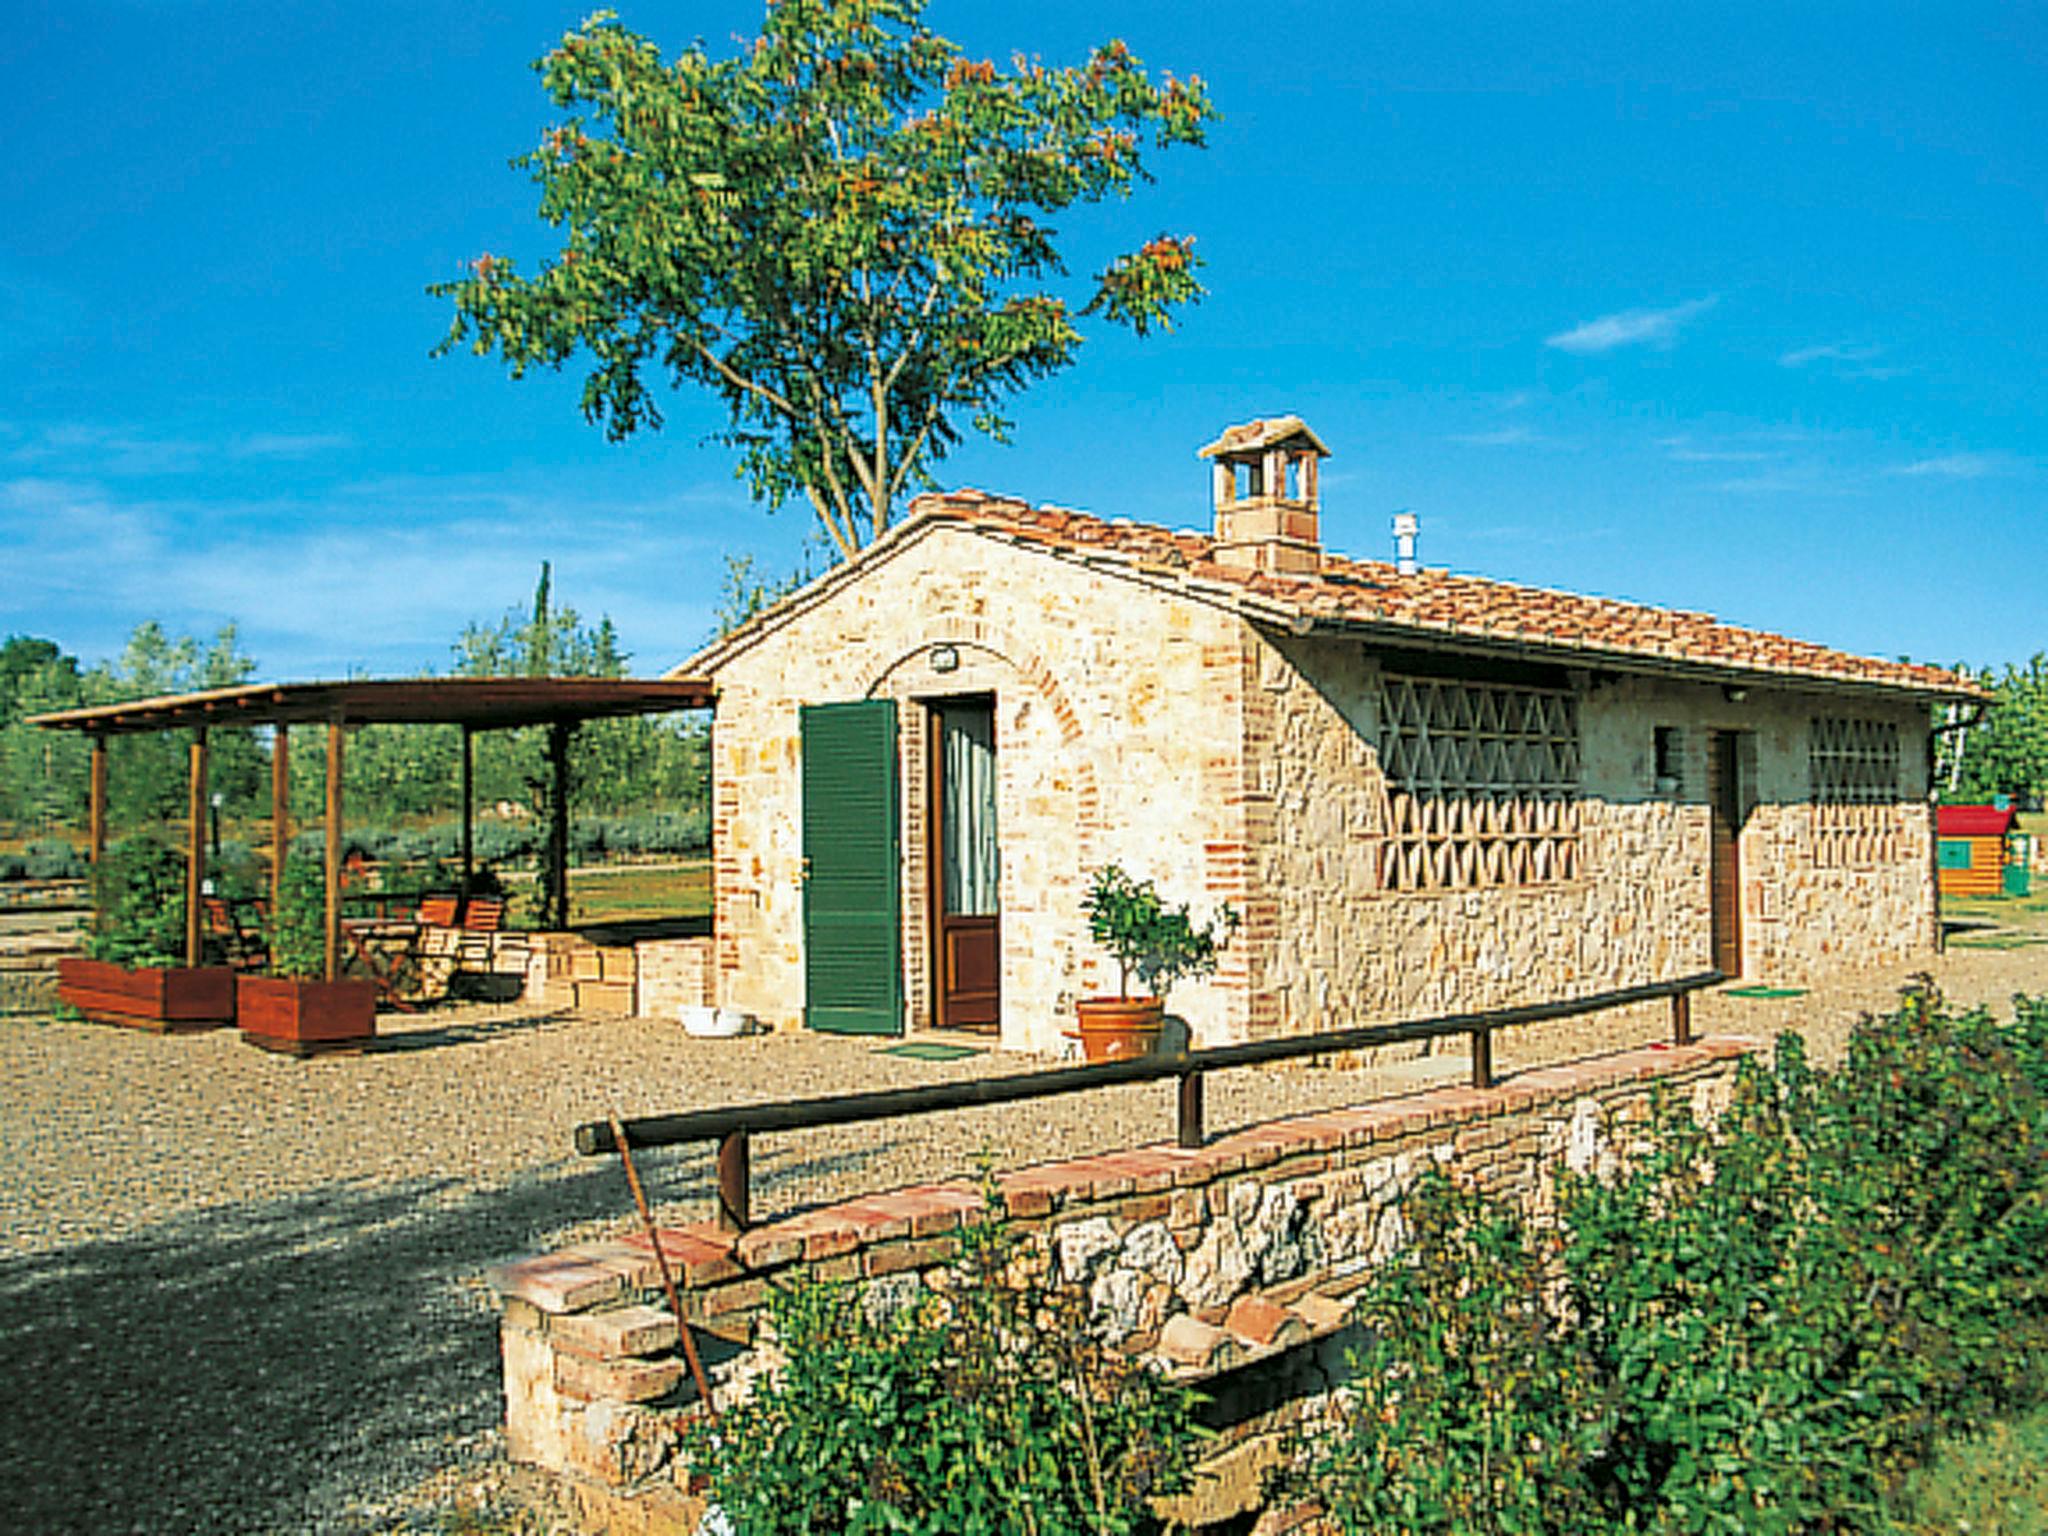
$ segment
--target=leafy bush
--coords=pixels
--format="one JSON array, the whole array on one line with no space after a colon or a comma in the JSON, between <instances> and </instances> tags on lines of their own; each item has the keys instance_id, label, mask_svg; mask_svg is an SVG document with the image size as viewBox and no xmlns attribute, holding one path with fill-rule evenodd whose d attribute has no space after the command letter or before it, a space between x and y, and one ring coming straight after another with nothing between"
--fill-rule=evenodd
<instances>
[{"instance_id":1,"label":"leafy bush","mask_svg":"<svg viewBox=\"0 0 2048 1536\"><path fill-rule=\"evenodd\" d=\"M326 951L324 869L322 863L291 856L285 864L277 907L269 916L265 932L270 971L274 976L303 980L317 979L325 975Z\"/></svg>"},{"instance_id":2,"label":"leafy bush","mask_svg":"<svg viewBox=\"0 0 2048 1536\"><path fill-rule=\"evenodd\" d=\"M1378 1336L1354 1359L1362 1377L1335 1441L1311 1454L1310 1476L1345 1530L1525 1532L1610 1529L1790 1533L1881 1528L1884 1497L1940 1435L2048 1398L2048 1002L2019 1000L2014 1024L1949 1011L1924 988L1892 1016L1862 1023L1839 1072L1813 1071L1796 1035L1782 1040L1774 1062L1742 1065L1729 1108L1711 1129L1660 1096L1632 1162L1609 1182L1563 1174L1553 1263L1511 1213L1425 1180L1406 1209L1416 1240L1407 1258L1378 1272L1362 1292L1361 1315Z\"/></svg>"},{"instance_id":3,"label":"leafy bush","mask_svg":"<svg viewBox=\"0 0 2048 1536\"><path fill-rule=\"evenodd\" d=\"M86 874L87 865L73 845L62 839L44 838L29 842L24 850L23 865L26 878L37 880L72 879Z\"/></svg>"},{"instance_id":4,"label":"leafy bush","mask_svg":"<svg viewBox=\"0 0 2048 1536\"><path fill-rule=\"evenodd\" d=\"M21 880L27 878L27 864L23 855L0 852L0 882Z\"/></svg>"},{"instance_id":5,"label":"leafy bush","mask_svg":"<svg viewBox=\"0 0 2048 1536\"><path fill-rule=\"evenodd\" d=\"M693 1420L687 1451L735 1528L752 1536L888 1531L933 1536L1126 1534L1154 1528L1147 1500L1187 1486L1194 1440L1192 1394L1096 1343L1087 1325L1085 1296L1046 1284L1043 1252L1024 1250L989 1187L993 1217L967 1225L952 1285L892 1317L872 1316L851 1288L808 1280L776 1295L769 1304L778 1346L787 1359L780 1373L715 1424Z\"/></svg>"},{"instance_id":6,"label":"leafy bush","mask_svg":"<svg viewBox=\"0 0 2048 1536\"><path fill-rule=\"evenodd\" d=\"M84 948L87 956L133 968L182 966L184 959L186 869L182 859L172 849L144 836L121 840L108 849L98 875L99 924L85 937Z\"/></svg>"},{"instance_id":7,"label":"leafy bush","mask_svg":"<svg viewBox=\"0 0 2048 1536\"><path fill-rule=\"evenodd\" d=\"M1368 1341L1351 1356L1354 1378L1339 1431L1316 1444L1310 1476L1327 1512L1346 1531L1569 1533L1598 1527L1599 1505L1586 1470L1599 1448L1600 1406L1583 1339L1550 1306L1556 1244L1533 1234L1511 1206L1487 1200L1431 1167L1414 1188L1403 1209L1409 1244L1361 1293L1354 1315Z\"/></svg>"},{"instance_id":8,"label":"leafy bush","mask_svg":"<svg viewBox=\"0 0 2048 1536\"><path fill-rule=\"evenodd\" d=\"M1098 870L1082 904L1093 939L1116 958L1120 967L1119 995L1130 998L1130 980L1135 972L1141 985L1162 995L1176 978L1205 975L1215 969L1219 952L1240 923L1240 915L1226 905L1210 924L1197 928L1188 906L1168 907L1151 881L1138 881L1113 863Z\"/></svg>"}]
</instances>

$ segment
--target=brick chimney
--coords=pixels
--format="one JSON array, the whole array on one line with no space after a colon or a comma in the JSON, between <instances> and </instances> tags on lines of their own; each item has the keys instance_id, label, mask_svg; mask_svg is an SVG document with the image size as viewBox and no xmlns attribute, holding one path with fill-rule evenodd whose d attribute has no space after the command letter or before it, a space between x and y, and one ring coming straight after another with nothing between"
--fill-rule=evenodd
<instances>
[{"instance_id":1,"label":"brick chimney","mask_svg":"<svg viewBox=\"0 0 2048 1536\"><path fill-rule=\"evenodd\" d=\"M1330 451L1298 417L1292 415L1253 421L1228 428L1219 439L1200 450L1200 457L1213 460L1216 557L1223 564L1275 573L1316 573L1320 568L1318 465Z\"/></svg>"}]
</instances>

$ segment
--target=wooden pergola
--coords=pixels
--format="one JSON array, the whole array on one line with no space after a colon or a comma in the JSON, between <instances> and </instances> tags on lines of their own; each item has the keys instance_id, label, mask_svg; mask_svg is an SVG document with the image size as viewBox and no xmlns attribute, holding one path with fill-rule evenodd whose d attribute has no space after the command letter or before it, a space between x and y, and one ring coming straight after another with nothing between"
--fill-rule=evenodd
<instances>
[{"instance_id":1,"label":"wooden pergola","mask_svg":"<svg viewBox=\"0 0 2048 1536\"><path fill-rule=\"evenodd\" d=\"M569 737L582 721L712 707L713 686L702 679L497 678L481 679L430 678L250 685L30 716L29 723L49 729L82 731L90 740L89 848L94 867L101 863L106 843L107 740L114 735L191 730L185 935L185 963L198 966L203 956L203 888L207 873L208 733L214 728L273 727L271 905L277 911L290 828L288 799L290 727L323 724L327 727L325 825L325 975L333 981L341 970L342 789L345 730L367 724L452 724L461 726L461 855L465 892L473 871L473 734L485 730L546 725L553 791L550 797L551 908L567 916Z\"/></svg>"}]
</instances>

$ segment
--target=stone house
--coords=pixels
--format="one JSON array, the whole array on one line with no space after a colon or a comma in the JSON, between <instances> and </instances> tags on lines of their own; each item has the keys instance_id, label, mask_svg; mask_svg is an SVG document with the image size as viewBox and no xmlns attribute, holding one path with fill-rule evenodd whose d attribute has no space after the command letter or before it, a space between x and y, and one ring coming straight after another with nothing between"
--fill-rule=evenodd
<instances>
[{"instance_id":1,"label":"stone house","mask_svg":"<svg viewBox=\"0 0 2048 1536\"><path fill-rule=\"evenodd\" d=\"M1214 532L1195 535L963 492L919 498L905 521L863 552L676 668L713 681L716 1000L778 1024L881 1033L940 1027L995 1031L1006 1048L1058 1052L1077 997L1115 990L1116 966L1090 942L1080 904L1092 872L1110 861L1157 882L1169 899L1234 906L1245 919L1214 977L1176 986L1169 1003L1202 1045L1590 993L1707 970L1786 982L1838 963L1930 952L1936 926L1928 780L1931 705L1981 696L1965 679L1670 611L1417 567L1409 521L1396 563L1346 559L1320 547L1317 465L1328 450L1297 417L1236 426L1202 451L1214 469Z\"/></svg>"}]
</instances>

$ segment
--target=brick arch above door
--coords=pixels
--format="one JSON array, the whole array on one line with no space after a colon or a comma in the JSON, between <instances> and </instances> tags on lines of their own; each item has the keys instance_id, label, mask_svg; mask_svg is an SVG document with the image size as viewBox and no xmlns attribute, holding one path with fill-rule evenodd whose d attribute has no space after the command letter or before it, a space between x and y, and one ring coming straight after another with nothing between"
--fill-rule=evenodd
<instances>
[{"instance_id":1,"label":"brick arch above door","mask_svg":"<svg viewBox=\"0 0 2048 1536\"><path fill-rule=\"evenodd\" d=\"M848 659L847 676L863 698L892 698L906 706L957 696L991 694L998 703L998 741L1014 743L1017 709L1030 710L1040 753L1051 752L1056 763L1041 760L1020 779L1011 778L1003 831L1005 900L1056 918L1014 935L1019 949L1014 962L1006 940L1004 996L1032 1009L1038 1019L1057 996L1099 984L1092 968L1101 963L1086 940L1079 907L1087 875L1103 855L1104 835L1098 768L1067 692L1043 659L1020 647L1012 649L986 624L936 629L918 645L883 659L868 650ZM915 883L929 833L920 786L926 783L925 741L905 715L902 764L906 868L905 913L906 982L913 1021L927 1022L933 1002L919 960L930 939ZM1044 805L1049 792L1053 803L1045 826L1010 817L1031 799ZM1044 1050L1057 1048L1056 1038L1022 1038L1006 1024L1005 1045ZM943 673L932 669L931 653L942 646L952 648L956 665Z\"/></svg>"}]
</instances>

